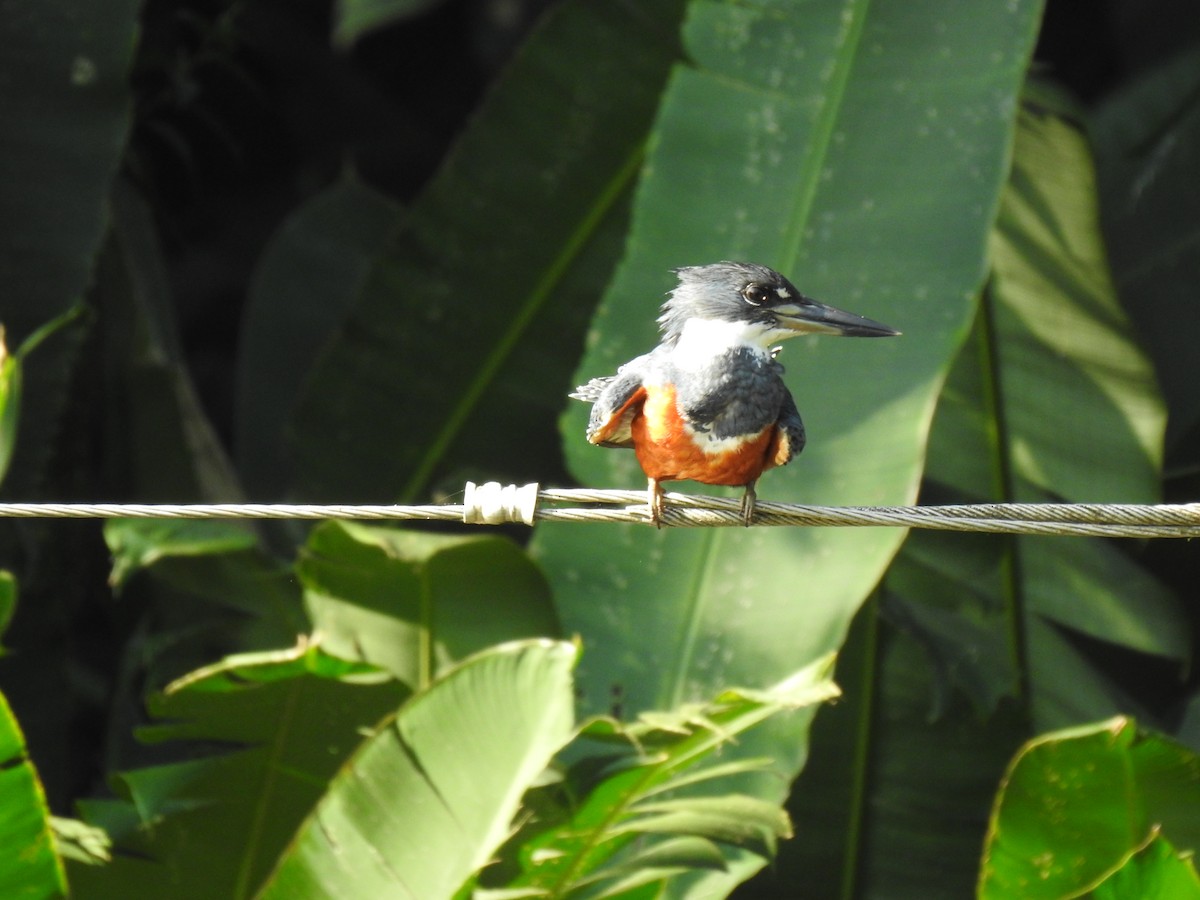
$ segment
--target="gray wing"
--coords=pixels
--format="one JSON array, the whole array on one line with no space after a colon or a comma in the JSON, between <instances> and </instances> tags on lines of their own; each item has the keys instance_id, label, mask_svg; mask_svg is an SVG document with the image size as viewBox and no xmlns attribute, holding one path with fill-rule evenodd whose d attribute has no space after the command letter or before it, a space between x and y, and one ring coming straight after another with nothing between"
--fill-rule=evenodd
<instances>
[{"instance_id":1,"label":"gray wing","mask_svg":"<svg viewBox=\"0 0 1200 900\"><path fill-rule=\"evenodd\" d=\"M587 438L590 442L601 446L623 448L632 447L631 422L640 410L646 394L643 383L644 357L640 357L619 368L617 375L594 378L570 394L572 398L593 403L587 431Z\"/></svg>"}]
</instances>

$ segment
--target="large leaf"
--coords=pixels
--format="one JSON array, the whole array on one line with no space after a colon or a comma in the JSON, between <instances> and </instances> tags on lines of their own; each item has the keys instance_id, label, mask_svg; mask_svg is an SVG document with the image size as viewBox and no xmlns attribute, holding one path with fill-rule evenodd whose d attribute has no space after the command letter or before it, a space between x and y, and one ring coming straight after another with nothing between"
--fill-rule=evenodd
<instances>
[{"instance_id":1,"label":"large leaf","mask_svg":"<svg viewBox=\"0 0 1200 900\"><path fill-rule=\"evenodd\" d=\"M299 494L345 501L421 496L435 479L468 459L486 459L491 472L538 481L561 467L550 424L561 405L594 298L619 250L626 199L642 154L648 124L668 67L679 55L675 33L683 0L635 5L572 0L550 14L521 52L375 264L347 320L331 336L292 420Z\"/></svg>"},{"instance_id":2,"label":"large leaf","mask_svg":"<svg viewBox=\"0 0 1200 900\"><path fill-rule=\"evenodd\" d=\"M251 896L260 886L286 844L364 734L407 695L406 689L377 669L331 657L316 646L233 657L178 681L151 699L150 708L159 723L142 730L144 741L205 741L217 749L193 759L124 772L113 778L120 800L85 800L79 805L87 821L106 827L116 845L113 864L105 867L72 867L72 885L76 897L241 898Z\"/></svg>"},{"instance_id":3,"label":"large leaf","mask_svg":"<svg viewBox=\"0 0 1200 900\"><path fill-rule=\"evenodd\" d=\"M1018 896L1031 899L1077 896L1112 875L1160 832L1173 846L1194 851L1200 846L1200 759L1187 749L1161 736L1139 732L1132 720L1120 717L1103 723L1049 734L1030 741L1015 757L998 793L986 844L978 896L988 900Z\"/></svg>"},{"instance_id":4,"label":"large leaf","mask_svg":"<svg viewBox=\"0 0 1200 900\"><path fill-rule=\"evenodd\" d=\"M334 896L448 898L488 860L507 835L521 796L569 736L573 721L572 672L576 650L571 644L541 640L506 644L472 657L416 696L381 727L342 768L322 800L295 839L260 896L271 899Z\"/></svg>"},{"instance_id":5,"label":"large leaf","mask_svg":"<svg viewBox=\"0 0 1200 900\"><path fill-rule=\"evenodd\" d=\"M1090 153L1078 126L1042 104L1045 95L1022 112L1012 174L993 241L994 276L973 336L965 346L940 401L926 473L936 488L974 499L1025 501L1063 499L1079 502L1152 502L1157 499L1164 414L1149 361L1136 343L1109 280L1099 232ZM1066 667L1088 666L1057 634L1063 628L1145 653L1181 660L1187 653L1182 612L1169 593L1116 547L1097 540L1058 538L956 538L938 534L913 534L892 578L893 610L928 638L981 709L990 709L1001 695L1028 696L1042 727L1110 714L1120 707L1098 673L1086 683L1099 689L1086 701Z\"/></svg>"},{"instance_id":6,"label":"large leaf","mask_svg":"<svg viewBox=\"0 0 1200 900\"><path fill-rule=\"evenodd\" d=\"M1028 733L1030 713L1040 723L1096 719L1132 704L1114 681L1081 652L1082 635L1168 658L1182 658L1188 650L1180 610L1167 591L1118 548L1100 541L1069 538L1019 538L915 532L887 575L881 613L889 623L877 647L842 662L847 701L836 729L826 736L844 755L819 755L791 805L797 822L839 815L838 828L824 828L817 846L802 845L802 863L835 877L846 874L868 897L958 897L969 889L992 789L1008 752ZM934 420L927 472L929 497L1001 500L1154 500L1162 416L1148 363L1132 339L1107 277L1098 233L1089 155L1078 127L1038 106L1021 112L1010 183L1004 195L993 245L994 275L972 334L952 368ZM855 745L871 748L858 758L847 755Z\"/></svg>"},{"instance_id":7,"label":"large leaf","mask_svg":"<svg viewBox=\"0 0 1200 900\"><path fill-rule=\"evenodd\" d=\"M0 895L7 897L28 897L53 898L66 896L66 881L62 865L55 850L46 802L37 773L28 757L22 733L4 697L0 695L0 827L0 845L6 849L0 856Z\"/></svg>"},{"instance_id":8,"label":"large leaf","mask_svg":"<svg viewBox=\"0 0 1200 900\"><path fill-rule=\"evenodd\" d=\"M726 869L719 845L743 847L760 856L773 856L777 839L792 836L787 816L777 805L740 792L768 760L740 760L725 764L718 754L746 732L777 714L798 710L837 696L838 690L829 678L832 655L764 691L726 690L709 703L684 705L681 709L645 714L629 726L607 717L586 724L565 755L574 760L560 783L552 784L530 802L534 815L501 858L496 876L484 875L489 884L509 890L535 890L540 897L568 897L599 890L604 897L636 880L657 881L697 869ZM697 773L695 767L716 757L718 764Z\"/></svg>"},{"instance_id":9,"label":"large leaf","mask_svg":"<svg viewBox=\"0 0 1200 900\"><path fill-rule=\"evenodd\" d=\"M692 4L684 41L696 65L676 68L663 103L637 198L626 259L602 307L580 377L605 374L652 344L656 301L670 285L669 267L724 258L749 258L780 268L812 295L885 321L906 333L890 342L792 340L788 378L809 428L810 445L788 470L770 474L758 488L769 499L829 504L906 502L915 496L935 396L970 318L971 302L985 271L985 242L1006 170L1014 98L1041 11L1037 2L968 8L952 3L867 4L829 0L817 3ZM567 628L580 631L591 651L581 672L585 709L604 709L612 690L622 691L631 710L669 707L726 683L765 684L838 645L854 612L881 574L903 535L894 530L741 529L652 533L625 526L539 527L534 547L555 585ZM642 481L632 454L591 448L583 439L586 408L578 407L565 420L569 461L582 482L631 487ZM737 752L774 755L783 776L769 791L777 797L806 755L800 719L757 731Z\"/></svg>"},{"instance_id":10,"label":"large leaf","mask_svg":"<svg viewBox=\"0 0 1200 900\"><path fill-rule=\"evenodd\" d=\"M751 256L792 271L811 292L914 332L888 343L829 342L800 347L806 378L824 387L796 393L810 424L811 446L790 470L770 475L760 490L773 498L833 503L903 501L914 493L933 393L969 314L968 298L982 276L984 236L1002 176L1010 124L1005 115L975 115L981 96L1014 91L1037 17L1033 5L986 27L976 16L930 3L885 9L830 2L790 11L785 5L728 6L698 3L689 22L689 45L701 67L677 69L660 118L654 152L641 186L629 256L605 302L583 373L600 374L645 348L670 265L726 256ZM569 623L602 649L585 664L588 707L601 709L614 682L624 688L634 709L670 706L710 683L767 681L790 663L831 649L898 543L900 533L765 529L648 533L624 526L539 528L537 550L560 587ZM598 450L583 441L582 406L567 419L567 446L574 469L589 483L636 483L633 455ZM943 138L952 130L965 151L948 166L932 128ZM885 30L906 33L888 56L876 47ZM922 38L937 46L957 40L954 53L936 54ZM604 651L613 641L627 648L620 658ZM918 222L910 214L918 196L925 207ZM725 209L732 196L745 214ZM759 227L764 218L790 229ZM1000 63L978 64L995 52Z\"/></svg>"},{"instance_id":11,"label":"large leaf","mask_svg":"<svg viewBox=\"0 0 1200 900\"><path fill-rule=\"evenodd\" d=\"M315 529L302 551L297 570L314 631L331 652L384 668L414 689L425 687L445 668L488 646L523 637L557 637L561 631L544 577L520 548L506 539L490 536L443 536L331 521Z\"/></svg>"}]
</instances>

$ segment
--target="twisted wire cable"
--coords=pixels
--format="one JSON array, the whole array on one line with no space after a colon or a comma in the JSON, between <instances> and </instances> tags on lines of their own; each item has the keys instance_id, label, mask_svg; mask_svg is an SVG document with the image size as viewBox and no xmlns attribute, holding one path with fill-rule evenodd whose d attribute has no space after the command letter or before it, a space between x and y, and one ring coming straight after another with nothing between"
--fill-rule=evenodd
<instances>
[{"instance_id":1,"label":"twisted wire cable","mask_svg":"<svg viewBox=\"0 0 1200 900\"><path fill-rule=\"evenodd\" d=\"M50 503L0 503L0 517L19 518L282 519L334 519L390 521L424 520L486 524L552 522L652 522L643 491L541 488L536 484L520 486L467 483L463 503L427 505L237 503L203 504ZM1151 538L1187 538L1200 536L1200 504L1150 504L987 503L933 506L826 506L758 502L754 526L898 527L965 532ZM672 527L742 527L739 499L668 493L662 523Z\"/></svg>"}]
</instances>

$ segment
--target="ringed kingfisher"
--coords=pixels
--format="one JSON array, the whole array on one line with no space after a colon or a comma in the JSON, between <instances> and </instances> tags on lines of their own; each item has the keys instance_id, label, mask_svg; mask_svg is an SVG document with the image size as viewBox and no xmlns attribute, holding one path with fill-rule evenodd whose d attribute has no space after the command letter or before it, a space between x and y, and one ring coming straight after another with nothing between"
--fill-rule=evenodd
<instances>
[{"instance_id":1,"label":"ringed kingfisher","mask_svg":"<svg viewBox=\"0 0 1200 900\"><path fill-rule=\"evenodd\" d=\"M745 487L740 511L746 526L752 524L756 500L755 485L763 471L787 464L805 445L805 430L793 398L783 380L775 342L801 334L825 334L864 337L894 336L901 333L879 322L825 305L804 295L779 273L762 265L728 261L673 270L679 281L667 298L658 321L662 336L657 348L619 367L616 375L594 378L569 396L593 404L586 435L589 442L603 447L632 448L649 481L648 496L652 523L660 527L663 507L662 481L692 480L707 484Z\"/></svg>"}]
</instances>

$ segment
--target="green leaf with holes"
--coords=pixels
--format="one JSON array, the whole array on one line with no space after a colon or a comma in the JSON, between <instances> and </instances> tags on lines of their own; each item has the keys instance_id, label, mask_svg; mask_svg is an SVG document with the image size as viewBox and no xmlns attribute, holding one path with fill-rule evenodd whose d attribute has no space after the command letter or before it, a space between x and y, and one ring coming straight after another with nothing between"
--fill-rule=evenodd
<instances>
[{"instance_id":1,"label":"green leaf with holes","mask_svg":"<svg viewBox=\"0 0 1200 900\"><path fill-rule=\"evenodd\" d=\"M1064 730L1033 739L1014 758L998 793L988 833L979 884L980 900L997 900L1018 896L1030 899L1078 896L1114 876L1160 834L1177 849L1194 851L1200 847L1200 756L1164 736L1140 731L1131 719L1119 717L1106 722ZM1128 884L1134 873L1128 873L1117 880Z\"/></svg>"}]
</instances>

